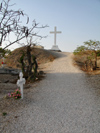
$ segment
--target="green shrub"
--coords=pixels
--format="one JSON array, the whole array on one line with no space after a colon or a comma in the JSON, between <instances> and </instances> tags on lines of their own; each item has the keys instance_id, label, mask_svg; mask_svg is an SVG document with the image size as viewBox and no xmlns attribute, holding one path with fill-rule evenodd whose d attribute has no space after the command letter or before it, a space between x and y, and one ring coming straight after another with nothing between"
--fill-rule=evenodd
<instances>
[{"instance_id":1,"label":"green shrub","mask_svg":"<svg viewBox=\"0 0 100 133\"><path fill-rule=\"evenodd\" d=\"M97 51L97 56L100 56L100 50Z\"/></svg>"}]
</instances>

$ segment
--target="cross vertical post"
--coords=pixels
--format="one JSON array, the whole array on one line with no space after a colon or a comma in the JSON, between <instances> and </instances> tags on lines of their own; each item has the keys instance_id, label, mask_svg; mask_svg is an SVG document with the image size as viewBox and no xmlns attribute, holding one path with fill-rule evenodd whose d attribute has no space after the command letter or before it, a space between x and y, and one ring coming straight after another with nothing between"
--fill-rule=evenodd
<instances>
[{"instance_id":1,"label":"cross vertical post","mask_svg":"<svg viewBox=\"0 0 100 133\"><path fill-rule=\"evenodd\" d=\"M52 34L54 34L54 46L56 46L56 37L57 33L61 33L61 31L57 31L56 25L54 28L54 31L49 32Z\"/></svg>"},{"instance_id":2,"label":"cross vertical post","mask_svg":"<svg viewBox=\"0 0 100 133\"><path fill-rule=\"evenodd\" d=\"M23 99L23 84L25 84L25 78L23 78L23 73L21 72L20 71L19 76L20 78L17 82L18 87L20 87L21 93L21 99Z\"/></svg>"}]
</instances>

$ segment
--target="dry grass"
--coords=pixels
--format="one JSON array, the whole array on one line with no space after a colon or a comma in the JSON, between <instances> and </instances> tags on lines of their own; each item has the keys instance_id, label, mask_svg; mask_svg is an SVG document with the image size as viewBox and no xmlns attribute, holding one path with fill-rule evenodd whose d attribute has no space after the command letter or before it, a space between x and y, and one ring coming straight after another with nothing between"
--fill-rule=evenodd
<instances>
[{"instance_id":1,"label":"dry grass","mask_svg":"<svg viewBox=\"0 0 100 133\"><path fill-rule=\"evenodd\" d=\"M35 56L36 56L37 60L38 63L41 64L46 63L52 61L57 57L54 55L53 54L51 51L43 49L36 48L32 48L31 54ZM19 60L22 55L22 53L26 51L26 47L22 47L17 49L16 49L13 51L12 52L10 56L9 54L6 58L6 62L7 66L14 68L20 68L20 65ZM0 60L0 65L2 61L3 60Z\"/></svg>"},{"instance_id":2,"label":"dry grass","mask_svg":"<svg viewBox=\"0 0 100 133\"><path fill-rule=\"evenodd\" d=\"M79 54L73 56L74 64L75 65L77 65L80 69L84 71L88 74L97 75L95 74L100 74L100 57L97 57L97 64L98 68L97 69L93 71L87 70L84 69L84 62L89 58L87 57L91 55L91 51L86 51L80 54ZM92 59L92 60L93 65L95 60L93 59Z\"/></svg>"}]
</instances>

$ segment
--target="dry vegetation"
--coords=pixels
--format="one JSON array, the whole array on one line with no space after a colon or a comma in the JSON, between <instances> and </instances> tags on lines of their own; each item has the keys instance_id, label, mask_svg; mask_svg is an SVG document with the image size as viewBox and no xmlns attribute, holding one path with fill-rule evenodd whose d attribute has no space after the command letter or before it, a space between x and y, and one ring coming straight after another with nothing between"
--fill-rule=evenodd
<instances>
[{"instance_id":1,"label":"dry vegetation","mask_svg":"<svg viewBox=\"0 0 100 133\"><path fill-rule=\"evenodd\" d=\"M32 48L31 54L35 56L36 56L38 64L41 64L46 63L50 61L52 61L57 57L53 54L54 53L48 50L41 49L37 48ZM26 51L26 47L22 47L20 48L19 48L11 52L11 54L6 57L6 62L7 66L14 68L20 68L20 65L19 60L22 55L22 53ZM3 60L0 60L0 65L2 61Z\"/></svg>"},{"instance_id":2,"label":"dry vegetation","mask_svg":"<svg viewBox=\"0 0 100 133\"><path fill-rule=\"evenodd\" d=\"M100 56L97 57L97 67L99 67L95 70L91 70L89 65L86 71L85 66L85 62L88 62L90 60L87 58L91 57L91 60L94 67L94 63L95 61L96 60L92 59L91 54L93 52L89 51L85 51L79 54L77 54L73 56L74 64L75 65L77 65L80 69L84 71L88 74L93 74L91 75L100 74Z\"/></svg>"}]
</instances>

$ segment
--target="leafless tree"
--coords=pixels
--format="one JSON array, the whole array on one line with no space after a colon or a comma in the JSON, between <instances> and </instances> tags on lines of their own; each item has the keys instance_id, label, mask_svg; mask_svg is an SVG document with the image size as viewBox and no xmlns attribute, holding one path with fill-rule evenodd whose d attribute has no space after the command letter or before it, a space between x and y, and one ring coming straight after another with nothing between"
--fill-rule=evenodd
<instances>
[{"instance_id":1,"label":"leafless tree","mask_svg":"<svg viewBox=\"0 0 100 133\"><path fill-rule=\"evenodd\" d=\"M0 45L1 47L4 42L8 43L7 44L4 48L5 49L10 46L16 43L20 43L21 40L25 38L26 38L27 42L27 52L21 56L23 57L20 58L20 62L22 65L22 69L25 74L24 67L25 67L24 60L24 56L26 53L28 65L27 67L27 71L28 77L33 77L31 76L37 73L37 66L36 67L35 71L34 72L33 74L32 72L32 68L35 62L35 65L37 65L36 63L35 61L35 57L32 56L31 53L32 38L35 37L37 37L41 39L45 37L45 36L38 35L38 33L33 30L38 29L48 27L47 25L43 26L44 25L40 26L39 27L39 23L36 23L36 22L34 19L30 28L28 26L29 21L29 17L21 10L17 10L17 11L11 9L12 6L14 6L14 4L12 5L10 4L10 0L2 0L2 2L0 4ZM23 24L21 20L22 17L26 17L26 23L23 27ZM15 39L16 40L12 40L10 36L12 35L12 33L16 36ZM33 59L33 63L32 61Z\"/></svg>"},{"instance_id":2,"label":"leafless tree","mask_svg":"<svg viewBox=\"0 0 100 133\"><path fill-rule=\"evenodd\" d=\"M5 49L13 44L18 43L23 39L25 38L27 39L29 37L35 36L41 38L42 38L44 37L37 34L39 33L35 33L34 30L34 29L39 28L43 28L47 27L47 25L43 26L39 26L41 27L37 26L40 24L35 22L37 21L33 20L31 28L28 28L29 18L25 13L21 10L20 9L16 11L11 9L12 6L14 6L14 4L11 5L10 2L10 0L2 0L2 2L0 4L0 46L5 42L8 44L3 48ZM21 18L23 17L26 17L26 25L24 26L22 26ZM16 36L15 39L16 40L12 40L10 37L10 36L12 33Z\"/></svg>"}]
</instances>

